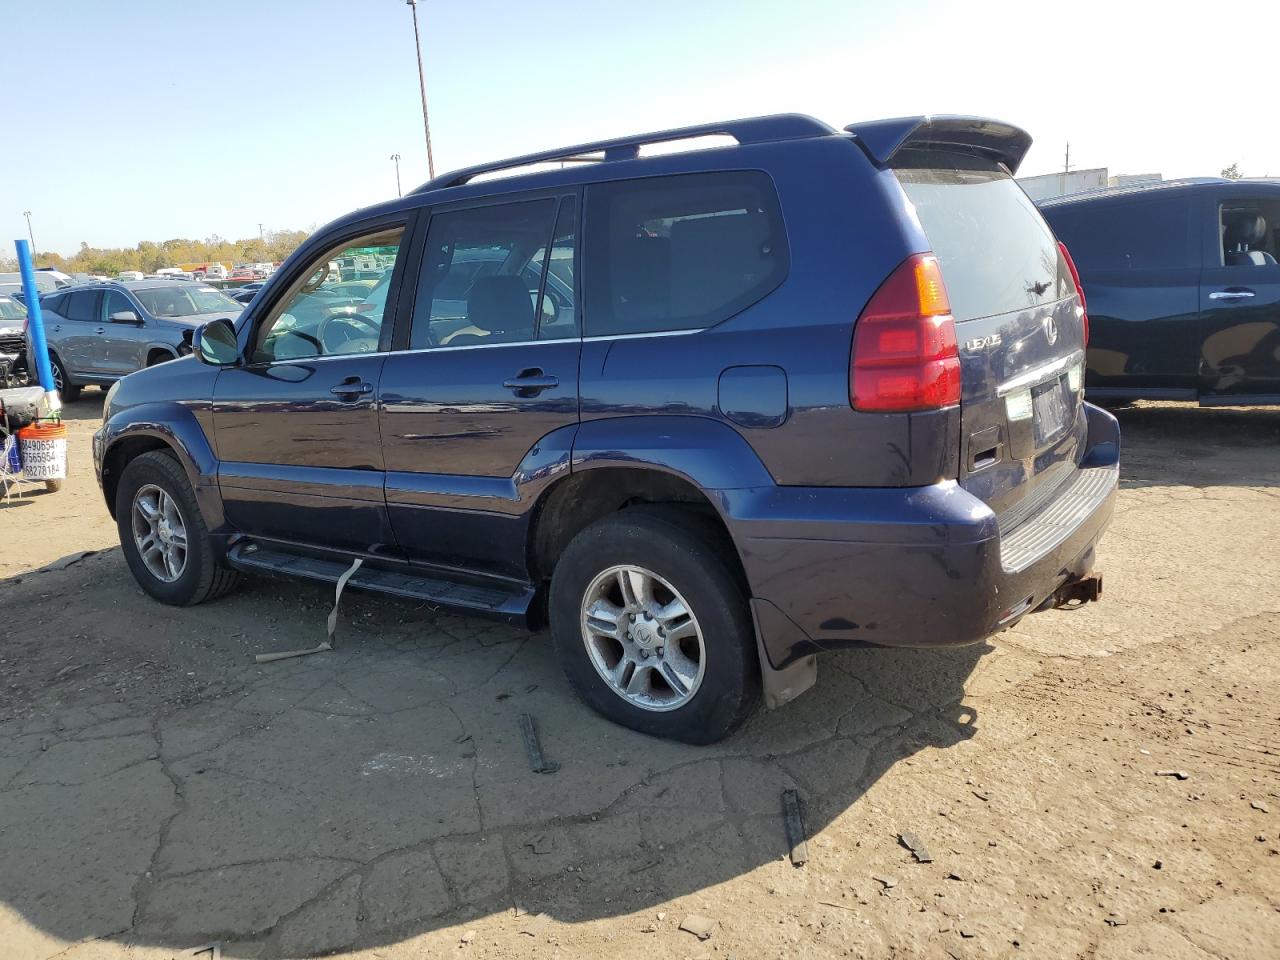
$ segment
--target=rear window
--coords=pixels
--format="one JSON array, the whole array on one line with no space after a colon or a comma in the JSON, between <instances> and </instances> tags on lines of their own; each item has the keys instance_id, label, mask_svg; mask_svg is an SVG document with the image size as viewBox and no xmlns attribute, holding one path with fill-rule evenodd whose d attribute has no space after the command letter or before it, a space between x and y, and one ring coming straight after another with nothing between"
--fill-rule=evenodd
<instances>
[{"instance_id":1,"label":"rear window","mask_svg":"<svg viewBox=\"0 0 1280 960\"><path fill-rule=\"evenodd\" d=\"M681 175L608 183L588 186L585 231L585 335L596 336L697 329L715 325L762 299L780 284L788 269L787 244L773 181L759 171Z\"/></svg>"},{"instance_id":2,"label":"rear window","mask_svg":"<svg viewBox=\"0 0 1280 960\"><path fill-rule=\"evenodd\" d=\"M1036 207L1004 169L992 161L974 156L933 151L904 151L895 162L895 174L914 207L940 265L956 322L1006 313L1054 302L1076 292L1058 250L1056 240Z\"/></svg>"},{"instance_id":3,"label":"rear window","mask_svg":"<svg viewBox=\"0 0 1280 960\"><path fill-rule=\"evenodd\" d=\"M1043 212L1057 235L1068 247L1080 271L1152 269L1198 266L1200 261L1191 227L1190 206L1186 199L1167 198L1116 202L1083 202L1048 208Z\"/></svg>"}]
</instances>

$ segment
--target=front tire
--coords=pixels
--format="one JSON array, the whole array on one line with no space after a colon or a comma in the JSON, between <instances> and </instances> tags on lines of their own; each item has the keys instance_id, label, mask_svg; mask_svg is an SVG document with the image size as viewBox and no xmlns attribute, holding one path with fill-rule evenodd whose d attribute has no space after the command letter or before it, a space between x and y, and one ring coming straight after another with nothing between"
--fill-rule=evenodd
<instances>
[{"instance_id":1,"label":"front tire","mask_svg":"<svg viewBox=\"0 0 1280 960\"><path fill-rule=\"evenodd\" d=\"M753 629L745 596L720 545L688 511L632 509L605 518L579 533L561 555L551 582L550 610L554 647L567 677L583 700L607 719L644 733L701 745L718 741L738 727L755 705L760 689Z\"/></svg>"},{"instance_id":2,"label":"front tire","mask_svg":"<svg viewBox=\"0 0 1280 960\"><path fill-rule=\"evenodd\" d=\"M116 497L116 519L123 552L137 583L152 597L169 605L194 605L221 595L237 584L238 573L217 563L211 539L185 473L173 456L157 450L140 455L129 463L121 478Z\"/></svg>"}]
</instances>

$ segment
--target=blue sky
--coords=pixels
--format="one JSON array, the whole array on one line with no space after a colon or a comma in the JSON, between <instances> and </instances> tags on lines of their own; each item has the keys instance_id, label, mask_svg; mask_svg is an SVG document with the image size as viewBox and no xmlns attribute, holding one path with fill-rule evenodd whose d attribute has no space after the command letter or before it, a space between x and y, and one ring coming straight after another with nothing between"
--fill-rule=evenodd
<instances>
[{"instance_id":1,"label":"blue sky","mask_svg":"<svg viewBox=\"0 0 1280 960\"><path fill-rule=\"evenodd\" d=\"M423 0L420 11L437 170L586 140L718 119L787 111L807 112L834 125L903 114L960 112L995 116L1025 126L1037 140L1022 173L1060 170L1065 142L1071 141L1073 167L1108 166L1112 173L1214 174L1233 161L1248 175L1280 175L1280 127L1272 118L1275 82L1265 47L1280 26L1280 3L1237 3L1221 8L1232 29L1218 28L1201 5L1193 18L1164 3L1029 0L1023 3L865 2L858 0L594 0ZM27 230L22 210L32 210L38 248L72 254L82 240L99 247L178 237L249 237L259 229L306 228L396 194L391 154L399 152L405 189L427 178L410 10L402 0L223 0L213 4L152 0L0 0L6 47L0 62L8 147L0 153L0 222L4 252ZM1260 38L1258 55L1242 55L1248 37Z\"/></svg>"}]
</instances>

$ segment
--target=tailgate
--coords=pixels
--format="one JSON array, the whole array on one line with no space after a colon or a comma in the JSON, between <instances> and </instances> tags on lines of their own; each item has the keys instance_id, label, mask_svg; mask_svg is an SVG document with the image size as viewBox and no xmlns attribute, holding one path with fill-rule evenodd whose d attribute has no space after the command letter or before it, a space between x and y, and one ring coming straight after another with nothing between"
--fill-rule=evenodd
<instances>
[{"instance_id":1,"label":"tailgate","mask_svg":"<svg viewBox=\"0 0 1280 960\"><path fill-rule=\"evenodd\" d=\"M901 150L893 159L894 172L911 201L940 265L954 316L962 370L960 484L992 507L1006 533L1047 501L1073 475L1085 437L1081 390L1084 354L1083 323L1074 284L1049 227L1003 165L979 153L924 148Z\"/></svg>"}]
</instances>

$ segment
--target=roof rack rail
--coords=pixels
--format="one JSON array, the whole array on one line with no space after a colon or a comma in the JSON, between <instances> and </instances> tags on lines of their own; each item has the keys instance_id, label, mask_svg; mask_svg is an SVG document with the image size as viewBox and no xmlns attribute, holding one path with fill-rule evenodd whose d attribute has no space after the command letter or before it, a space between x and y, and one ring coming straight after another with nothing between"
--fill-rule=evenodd
<instances>
[{"instance_id":1,"label":"roof rack rail","mask_svg":"<svg viewBox=\"0 0 1280 960\"><path fill-rule=\"evenodd\" d=\"M775 115L679 128L646 134L601 141L520 156L506 160L467 167L438 176L411 191L411 195L444 188L463 185L482 174L541 163L585 160L584 155L603 153L603 162L638 158L640 146L714 135L727 135L737 140L739 144L761 143L833 135L837 131L820 120L801 114L780 114Z\"/></svg>"}]
</instances>

